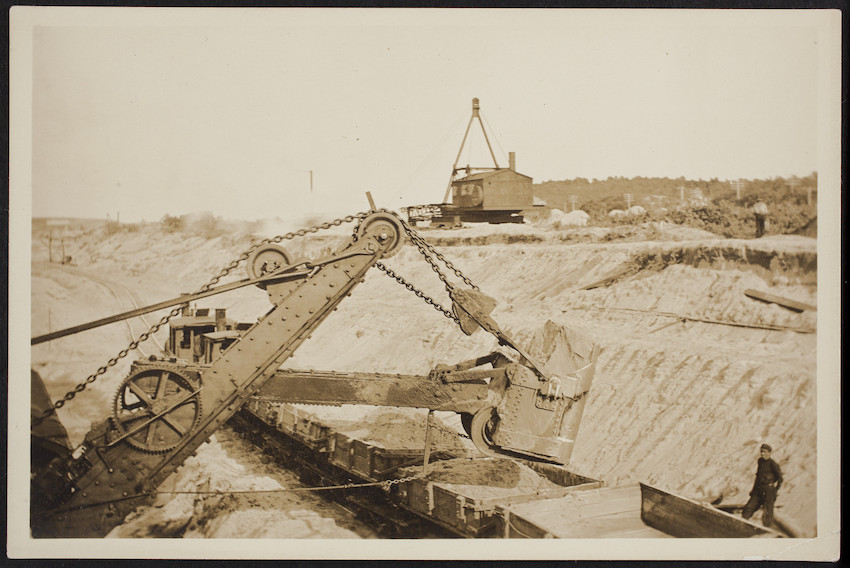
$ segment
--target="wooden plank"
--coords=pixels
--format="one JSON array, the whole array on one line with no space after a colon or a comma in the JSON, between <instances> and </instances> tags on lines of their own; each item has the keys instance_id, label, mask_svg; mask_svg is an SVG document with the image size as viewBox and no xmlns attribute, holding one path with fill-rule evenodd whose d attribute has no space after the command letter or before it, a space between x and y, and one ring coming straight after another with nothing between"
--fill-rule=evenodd
<instances>
[{"instance_id":1,"label":"wooden plank","mask_svg":"<svg viewBox=\"0 0 850 568\"><path fill-rule=\"evenodd\" d=\"M628 499L616 498L609 500L603 500L592 503L584 503L579 507L582 518L603 517L612 515L619 513L631 511L639 515L640 509L640 497L633 499Z\"/></svg>"},{"instance_id":2,"label":"wooden plank","mask_svg":"<svg viewBox=\"0 0 850 568\"><path fill-rule=\"evenodd\" d=\"M580 288L580 290L588 290L612 283L618 279L627 275L635 270L635 267L630 263L625 266L622 266L607 276L599 280Z\"/></svg>"},{"instance_id":3,"label":"wooden plank","mask_svg":"<svg viewBox=\"0 0 850 568\"><path fill-rule=\"evenodd\" d=\"M786 298L776 295L763 292L753 289L746 289L744 294L749 297L761 301L769 303L774 303L791 310L799 313L807 310L811 311L815 311L818 309L814 306Z\"/></svg>"},{"instance_id":4,"label":"wooden plank","mask_svg":"<svg viewBox=\"0 0 850 568\"><path fill-rule=\"evenodd\" d=\"M643 523L641 518L640 501L640 486L633 485L578 491L564 498L501 507L501 515L507 517L511 524L510 529L511 536L524 536L520 532L530 535L551 535L557 538L658 538L671 536Z\"/></svg>"},{"instance_id":5,"label":"wooden plank","mask_svg":"<svg viewBox=\"0 0 850 568\"><path fill-rule=\"evenodd\" d=\"M673 536L684 538L738 538L761 537L782 537L782 534L712 507L644 484L640 484L642 498L641 503L641 517L646 524Z\"/></svg>"}]
</instances>

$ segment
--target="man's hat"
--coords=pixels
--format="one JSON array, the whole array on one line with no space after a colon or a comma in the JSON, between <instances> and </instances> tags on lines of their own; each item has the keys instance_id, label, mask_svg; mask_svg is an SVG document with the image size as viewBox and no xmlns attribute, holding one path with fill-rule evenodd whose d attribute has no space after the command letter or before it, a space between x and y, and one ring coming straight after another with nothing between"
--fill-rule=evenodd
<instances>
[{"instance_id":1,"label":"man's hat","mask_svg":"<svg viewBox=\"0 0 850 568\"><path fill-rule=\"evenodd\" d=\"M770 445L766 444L762 444L760 449L763 450L765 450L769 452L772 452L772 448Z\"/></svg>"}]
</instances>

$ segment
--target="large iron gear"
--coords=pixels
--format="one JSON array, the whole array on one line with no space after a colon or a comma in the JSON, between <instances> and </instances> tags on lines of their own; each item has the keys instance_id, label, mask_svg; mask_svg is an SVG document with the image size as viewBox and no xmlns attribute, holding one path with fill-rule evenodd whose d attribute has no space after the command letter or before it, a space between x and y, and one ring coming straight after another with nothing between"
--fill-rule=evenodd
<instances>
[{"instance_id":1,"label":"large iron gear","mask_svg":"<svg viewBox=\"0 0 850 568\"><path fill-rule=\"evenodd\" d=\"M121 437L137 449L151 453L161 453L172 449L198 425L201 415L201 402L198 383L173 367L160 366L146 369L131 375L123 381L115 396L113 414L113 422Z\"/></svg>"}]
</instances>

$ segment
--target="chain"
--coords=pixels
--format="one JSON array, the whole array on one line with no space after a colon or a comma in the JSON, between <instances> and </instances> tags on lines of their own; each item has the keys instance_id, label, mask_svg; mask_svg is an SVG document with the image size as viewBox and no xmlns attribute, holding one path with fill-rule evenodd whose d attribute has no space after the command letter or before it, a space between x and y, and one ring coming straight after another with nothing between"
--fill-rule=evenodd
<instances>
[{"instance_id":1,"label":"chain","mask_svg":"<svg viewBox=\"0 0 850 568\"><path fill-rule=\"evenodd\" d=\"M311 234L350 222L357 220L361 220L370 214L367 212L363 212L356 214L347 216L317 225L312 227L301 229L271 238L265 238L255 243L236 258L217 275L195 293L204 292L208 290L234 269L238 267L242 262L248 259L255 250L262 246L269 244L278 244L283 241L305 236Z\"/></svg>"},{"instance_id":2,"label":"chain","mask_svg":"<svg viewBox=\"0 0 850 568\"><path fill-rule=\"evenodd\" d=\"M376 267L401 284L406 288L411 291L417 296L421 298L428 304L433 306L438 311L459 325L460 325L459 319L450 311L446 309L433 299L428 296L423 292L417 289L414 285L410 283L380 262L376 263Z\"/></svg>"},{"instance_id":3,"label":"chain","mask_svg":"<svg viewBox=\"0 0 850 568\"><path fill-rule=\"evenodd\" d=\"M443 283L446 290L450 296L454 287L440 268L435 259L439 260L466 284L476 290L480 290L476 285L420 235L404 220L399 219L410 239ZM382 263L378 262L375 266L429 304L460 326L460 321L453 313L442 306L436 301L407 281Z\"/></svg>"},{"instance_id":4,"label":"chain","mask_svg":"<svg viewBox=\"0 0 850 568\"><path fill-rule=\"evenodd\" d=\"M476 285L447 259L440 253L406 222L401 220L402 224L410 237L411 240L426 258L433 269L448 288L450 285L445 277L430 256L431 253L438 259L457 276L470 287L476 290L481 290Z\"/></svg>"},{"instance_id":5,"label":"chain","mask_svg":"<svg viewBox=\"0 0 850 568\"><path fill-rule=\"evenodd\" d=\"M290 492L304 492L358 488L365 487L383 487L388 488L394 485L411 481L420 478L415 476L401 478L374 482L356 483L352 483L330 486L302 487L294 488L285 488L265 490L244 490L222 491L160 491L156 494L176 495L181 494L208 495L243 494Z\"/></svg>"},{"instance_id":6,"label":"chain","mask_svg":"<svg viewBox=\"0 0 850 568\"><path fill-rule=\"evenodd\" d=\"M183 310L188 303L176 307L90 375L47 409L33 422L32 427L40 425L45 419L74 398L142 343ZM195 294L208 291L247 259L259 248L268 244L275 244L314 233L357 220L362 221L371 212L360 212L317 225L258 241L250 246L195 292ZM451 292L453 287L434 259L438 259L467 285L476 290L480 289L446 258L440 253L406 222L399 219L411 241L417 248L443 283L447 291ZM460 324L456 316L381 263L377 263L376 266L450 319ZM356 241L357 227L352 236Z\"/></svg>"},{"instance_id":7,"label":"chain","mask_svg":"<svg viewBox=\"0 0 850 568\"><path fill-rule=\"evenodd\" d=\"M357 483L350 483L341 485L275 489L267 490L244 490L222 491L162 491L138 493L133 495L129 495L114 499L85 504L76 508L88 508L102 506L143 497L152 497L156 495L220 495L261 494L295 492L310 492L330 490L353 489L367 487L383 487L388 489L393 485L404 483L421 478L416 476L375 482ZM63 512L68 509L60 509L55 512Z\"/></svg>"},{"instance_id":8,"label":"chain","mask_svg":"<svg viewBox=\"0 0 850 568\"><path fill-rule=\"evenodd\" d=\"M77 394L83 391L133 350L181 312L189 303L179 305L129 344L83 381L78 384L32 422L32 427L37 427L48 417L68 402L75 398ZM262 246L300 237L356 220L361 220L368 216L369 212L362 212L317 225L269 238L263 239L253 244L195 292L195 294L208 291L222 279L250 257L252 253Z\"/></svg>"}]
</instances>

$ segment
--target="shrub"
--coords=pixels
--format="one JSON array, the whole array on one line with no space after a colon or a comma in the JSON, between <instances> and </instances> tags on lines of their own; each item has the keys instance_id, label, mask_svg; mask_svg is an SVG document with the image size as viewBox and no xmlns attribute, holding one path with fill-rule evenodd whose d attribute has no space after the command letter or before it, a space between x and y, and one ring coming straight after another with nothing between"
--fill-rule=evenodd
<instances>
[{"instance_id":1,"label":"shrub","mask_svg":"<svg viewBox=\"0 0 850 568\"><path fill-rule=\"evenodd\" d=\"M183 230L184 224L184 217L177 217L166 214L160 221L161 226L166 232L171 233Z\"/></svg>"}]
</instances>

